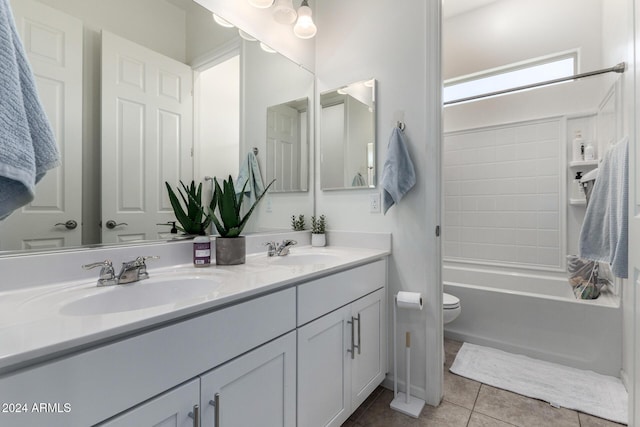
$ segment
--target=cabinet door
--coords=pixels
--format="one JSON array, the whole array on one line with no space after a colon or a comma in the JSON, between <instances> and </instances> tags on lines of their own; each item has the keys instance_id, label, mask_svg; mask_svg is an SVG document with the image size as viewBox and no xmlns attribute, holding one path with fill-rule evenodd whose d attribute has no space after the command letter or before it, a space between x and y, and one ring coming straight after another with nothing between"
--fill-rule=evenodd
<instances>
[{"instance_id":1,"label":"cabinet door","mask_svg":"<svg viewBox=\"0 0 640 427\"><path fill-rule=\"evenodd\" d=\"M356 330L356 343L359 347L352 362L351 399L352 408L357 408L383 380L386 372L386 349L384 345L386 339L385 290L381 289L352 303L352 315L355 320Z\"/></svg>"},{"instance_id":2,"label":"cabinet door","mask_svg":"<svg viewBox=\"0 0 640 427\"><path fill-rule=\"evenodd\" d=\"M350 379L351 355L346 351L351 349L351 325L347 323L350 318L351 311L349 305L326 315L298 329L298 427L339 426L348 418L351 412L350 401Z\"/></svg>"},{"instance_id":3,"label":"cabinet door","mask_svg":"<svg viewBox=\"0 0 640 427\"><path fill-rule=\"evenodd\" d=\"M296 336L294 331L287 334L201 376L201 390L202 426L213 427L246 427L250 426L271 427L294 427L296 416ZM216 418L220 421L216 425Z\"/></svg>"},{"instance_id":4,"label":"cabinet door","mask_svg":"<svg viewBox=\"0 0 640 427\"><path fill-rule=\"evenodd\" d=\"M161 395L104 423L98 425L105 427L121 427L138 426L169 427L192 427L196 424L190 414L193 416L194 406L198 404L200 396L200 387L199 380L195 379L183 385Z\"/></svg>"}]
</instances>

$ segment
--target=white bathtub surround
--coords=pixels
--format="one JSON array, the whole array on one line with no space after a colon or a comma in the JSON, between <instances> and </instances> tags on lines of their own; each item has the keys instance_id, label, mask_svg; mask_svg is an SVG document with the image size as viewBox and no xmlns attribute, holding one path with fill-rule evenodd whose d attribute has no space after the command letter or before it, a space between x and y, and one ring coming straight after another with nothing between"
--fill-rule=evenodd
<instances>
[{"instance_id":1,"label":"white bathtub surround","mask_svg":"<svg viewBox=\"0 0 640 427\"><path fill-rule=\"evenodd\" d=\"M580 369L590 370L606 375L619 377L622 361L622 313L618 296L604 291L597 300L578 300L573 296L570 285L562 274L516 272L512 270L487 267L470 267L454 263L447 263L443 269L444 291L458 297L463 302L464 308L459 318L445 326L445 335L456 340L482 345L528 356Z\"/></svg>"},{"instance_id":2,"label":"white bathtub surround","mask_svg":"<svg viewBox=\"0 0 640 427\"><path fill-rule=\"evenodd\" d=\"M628 423L628 393L619 378L597 374L593 372L572 368L490 348L464 343L450 369L454 373L482 383L548 402L553 406L576 410L620 423Z\"/></svg>"},{"instance_id":3,"label":"white bathtub surround","mask_svg":"<svg viewBox=\"0 0 640 427\"><path fill-rule=\"evenodd\" d=\"M564 216L563 187L564 169L560 169L564 155L564 119L557 117L446 133L444 137L443 165L444 169L444 258L458 261L479 262L559 270L564 264Z\"/></svg>"}]
</instances>

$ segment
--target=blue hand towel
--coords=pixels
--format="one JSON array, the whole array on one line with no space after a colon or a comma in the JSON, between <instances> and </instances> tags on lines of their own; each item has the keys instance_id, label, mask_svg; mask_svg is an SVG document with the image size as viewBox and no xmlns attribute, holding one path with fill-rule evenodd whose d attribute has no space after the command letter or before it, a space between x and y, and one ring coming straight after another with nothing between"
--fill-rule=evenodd
<instances>
[{"instance_id":1,"label":"blue hand towel","mask_svg":"<svg viewBox=\"0 0 640 427\"><path fill-rule=\"evenodd\" d=\"M236 191L239 191L238 196L246 182L248 184L245 188L244 197L248 199L249 204L244 206L252 206L258 196L264 192L264 187L257 158L253 152L249 152L245 160L241 165L238 177L236 183Z\"/></svg>"},{"instance_id":2,"label":"blue hand towel","mask_svg":"<svg viewBox=\"0 0 640 427\"><path fill-rule=\"evenodd\" d=\"M357 172L354 177L352 181L352 187L360 187L367 186L367 184L364 178L360 172Z\"/></svg>"},{"instance_id":3,"label":"blue hand towel","mask_svg":"<svg viewBox=\"0 0 640 427\"><path fill-rule=\"evenodd\" d=\"M628 173L628 138L619 142L607 152L599 168L598 176L591 193L580 235L579 254L581 258L590 260L610 263L613 274L618 277L624 278L628 277Z\"/></svg>"},{"instance_id":4,"label":"blue hand towel","mask_svg":"<svg viewBox=\"0 0 640 427\"><path fill-rule=\"evenodd\" d=\"M398 204L405 194L415 185L416 181L415 170L407 149L404 133L401 129L395 127L392 132L389 142L387 152L387 157L383 169L381 178L383 191L383 211L385 214L393 204Z\"/></svg>"},{"instance_id":5,"label":"blue hand towel","mask_svg":"<svg viewBox=\"0 0 640 427\"><path fill-rule=\"evenodd\" d=\"M34 78L18 35L10 8L8 0L0 0L0 220L5 218L18 208L31 202L35 196L35 186L48 170L59 165L59 154L53 133L37 94Z\"/></svg>"}]
</instances>

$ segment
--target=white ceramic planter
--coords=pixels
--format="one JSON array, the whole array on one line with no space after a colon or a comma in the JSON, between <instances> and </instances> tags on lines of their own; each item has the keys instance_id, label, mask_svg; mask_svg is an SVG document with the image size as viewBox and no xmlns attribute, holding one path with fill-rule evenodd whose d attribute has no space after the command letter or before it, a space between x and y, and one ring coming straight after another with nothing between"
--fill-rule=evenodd
<instances>
[{"instance_id":1,"label":"white ceramic planter","mask_svg":"<svg viewBox=\"0 0 640 427\"><path fill-rule=\"evenodd\" d=\"M313 247L322 247L326 246L326 234L312 234L311 237L311 243Z\"/></svg>"}]
</instances>

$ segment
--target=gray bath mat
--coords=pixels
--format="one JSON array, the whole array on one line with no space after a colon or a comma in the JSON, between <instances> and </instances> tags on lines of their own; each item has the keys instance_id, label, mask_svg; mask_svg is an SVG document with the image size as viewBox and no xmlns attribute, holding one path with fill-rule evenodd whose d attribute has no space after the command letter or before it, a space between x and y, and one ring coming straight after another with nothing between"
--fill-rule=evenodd
<instances>
[{"instance_id":1,"label":"gray bath mat","mask_svg":"<svg viewBox=\"0 0 640 427\"><path fill-rule=\"evenodd\" d=\"M613 421L626 424L628 419L628 395L622 382L616 378L560 365L473 344L464 343L450 369L452 373L475 380L482 383L533 398L548 402L553 405L575 410Z\"/></svg>"}]
</instances>

